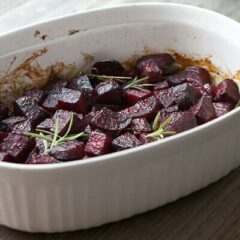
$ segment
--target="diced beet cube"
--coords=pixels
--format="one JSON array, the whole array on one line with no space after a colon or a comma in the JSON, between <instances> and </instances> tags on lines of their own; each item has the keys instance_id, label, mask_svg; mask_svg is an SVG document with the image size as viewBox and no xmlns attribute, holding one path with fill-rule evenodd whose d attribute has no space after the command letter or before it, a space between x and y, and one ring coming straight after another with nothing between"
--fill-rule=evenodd
<instances>
[{"instance_id":1,"label":"diced beet cube","mask_svg":"<svg viewBox=\"0 0 240 240\"><path fill-rule=\"evenodd\" d=\"M227 113L233 109L233 105L231 103L225 102L216 102L218 103L213 103L213 107L214 106L217 117L219 117Z\"/></svg>"},{"instance_id":2,"label":"diced beet cube","mask_svg":"<svg viewBox=\"0 0 240 240\"><path fill-rule=\"evenodd\" d=\"M165 129L168 131L173 131L177 133L179 133L195 127L197 126L197 122L192 112L174 112L170 114L160 115L160 120L159 125L165 121L170 115L173 115L173 117L171 121L168 124Z\"/></svg>"},{"instance_id":3,"label":"diced beet cube","mask_svg":"<svg viewBox=\"0 0 240 240\"><path fill-rule=\"evenodd\" d=\"M84 150L85 146L84 143L77 141L68 141L68 142L61 144L52 148L50 152L50 155L61 161L69 161L78 159L82 159L84 155Z\"/></svg>"},{"instance_id":4,"label":"diced beet cube","mask_svg":"<svg viewBox=\"0 0 240 240\"><path fill-rule=\"evenodd\" d=\"M53 126L53 120L50 118L46 118L45 120L38 125L37 125L36 129L44 130L46 131L50 131L50 130Z\"/></svg>"},{"instance_id":5,"label":"diced beet cube","mask_svg":"<svg viewBox=\"0 0 240 240\"><path fill-rule=\"evenodd\" d=\"M90 125L87 125L85 129L84 128L84 132L90 135L90 134L92 131L92 129Z\"/></svg>"},{"instance_id":6,"label":"diced beet cube","mask_svg":"<svg viewBox=\"0 0 240 240\"><path fill-rule=\"evenodd\" d=\"M48 155L42 154L33 154L26 162L26 164L48 164L59 163L59 161L53 157Z\"/></svg>"},{"instance_id":7,"label":"diced beet cube","mask_svg":"<svg viewBox=\"0 0 240 240\"><path fill-rule=\"evenodd\" d=\"M57 119L59 119L59 135L64 135L68 129L72 115L73 115L73 124L71 129L71 133L80 133L83 129L85 127L85 123L82 115L81 114L77 114L69 111L63 110L57 110L53 116L52 121L53 119L53 124L50 130L53 132L55 131L55 124Z\"/></svg>"},{"instance_id":8,"label":"diced beet cube","mask_svg":"<svg viewBox=\"0 0 240 240\"><path fill-rule=\"evenodd\" d=\"M150 90L144 89L146 90L134 89L127 89L125 92L125 96L127 100L128 104L132 105L138 102L139 101L144 99L152 95L152 92Z\"/></svg>"},{"instance_id":9,"label":"diced beet cube","mask_svg":"<svg viewBox=\"0 0 240 240\"><path fill-rule=\"evenodd\" d=\"M62 89L66 87L68 82L66 81L61 80L57 79L54 79L52 80L45 85L43 89L45 93L49 94L58 93L62 91Z\"/></svg>"},{"instance_id":10,"label":"diced beet cube","mask_svg":"<svg viewBox=\"0 0 240 240\"><path fill-rule=\"evenodd\" d=\"M1 103L0 104L0 120L4 119L8 117L9 111L8 107Z\"/></svg>"},{"instance_id":11,"label":"diced beet cube","mask_svg":"<svg viewBox=\"0 0 240 240\"><path fill-rule=\"evenodd\" d=\"M103 104L115 104L120 105L122 101L122 93L120 85L116 82L112 80L108 81L105 81L100 83L96 86L94 90L96 99L97 102Z\"/></svg>"},{"instance_id":12,"label":"diced beet cube","mask_svg":"<svg viewBox=\"0 0 240 240\"><path fill-rule=\"evenodd\" d=\"M215 109L212 102L212 99L208 97L204 96L199 100L199 101L191 110L195 116L197 120L200 124L203 123L207 122L215 118L216 118L216 114Z\"/></svg>"},{"instance_id":13,"label":"diced beet cube","mask_svg":"<svg viewBox=\"0 0 240 240\"><path fill-rule=\"evenodd\" d=\"M60 97L59 93L50 93L46 98L43 103L42 106L44 109L50 112L55 112L57 109L58 101Z\"/></svg>"},{"instance_id":14,"label":"diced beet cube","mask_svg":"<svg viewBox=\"0 0 240 240\"><path fill-rule=\"evenodd\" d=\"M11 126L11 131L15 133L23 133L30 132L34 131L34 128L30 120L26 120L17 124L12 127Z\"/></svg>"},{"instance_id":15,"label":"diced beet cube","mask_svg":"<svg viewBox=\"0 0 240 240\"><path fill-rule=\"evenodd\" d=\"M0 162L12 162L12 158L8 153L1 151L0 152Z\"/></svg>"},{"instance_id":16,"label":"diced beet cube","mask_svg":"<svg viewBox=\"0 0 240 240\"><path fill-rule=\"evenodd\" d=\"M131 116L128 116L127 114L119 112L114 112L106 108L101 109L103 110L93 113L92 112L92 117L90 120L92 126L99 129L107 131L120 131L124 129L130 124L131 120Z\"/></svg>"},{"instance_id":17,"label":"diced beet cube","mask_svg":"<svg viewBox=\"0 0 240 240\"><path fill-rule=\"evenodd\" d=\"M86 95L84 92L76 91L71 89L63 88L61 92L58 94L60 95L58 101L57 107L58 109L62 109L72 111L79 113L86 113L88 109L88 100Z\"/></svg>"},{"instance_id":18,"label":"diced beet cube","mask_svg":"<svg viewBox=\"0 0 240 240\"><path fill-rule=\"evenodd\" d=\"M110 59L111 60L107 59L107 60L100 61L95 63L92 68L93 68L97 69L97 73L100 75L120 76L122 76L125 70L121 64L118 61Z\"/></svg>"},{"instance_id":19,"label":"diced beet cube","mask_svg":"<svg viewBox=\"0 0 240 240\"><path fill-rule=\"evenodd\" d=\"M35 145L35 141L32 139L23 135L11 133L2 141L1 146L1 150L8 153L13 159L12 160L12 161L17 163L21 163L25 162L26 158L30 152L31 152Z\"/></svg>"},{"instance_id":20,"label":"diced beet cube","mask_svg":"<svg viewBox=\"0 0 240 240\"><path fill-rule=\"evenodd\" d=\"M133 118L145 117L146 118L149 120L154 116L159 109L159 105L157 100L156 97L152 96L149 97L142 100L141 100L134 105L121 111L121 113L124 113L132 117Z\"/></svg>"},{"instance_id":21,"label":"diced beet cube","mask_svg":"<svg viewBox=\"0 0 240 240\"><path fill-rule=\"evenodd\" d=\"M82 76L79 76L75 78L74 78L67 83L67 87L74 90L81 91L87 94L92 94L93 92L93 88L91 83L88 77L89 76L84 75L80 75Z\"/></svg>"},{"instance_id":22,"label":"diced beet cube","mask_svg":"<svg viewBox=\"0 0 240 240\"><path fill-rule=\"evenodd\" d=\"M141 145L141 141L134 135L131 133L128 132L122 135L121 135L113 140L112 143L113 148L119 151L139 146Z\"/></svg>"},{"instance_id":23,"label":"diced beet cube","mask_svg":"<svg viewBox=\"0 0 240 240\"><path fill-rule=\"evenodd\" d=\"M30 88L32 89L29 89L25 91L25 95L33 101L34 101L39 104L41 104L43 102L45 95L43 90L34 88Z\"/></svg>"},{"instance_id":24,"label":"diced beet cube","mask_svg":"<svg viewBox=\"0 0 240 240\"><path fill-rule=\"evenodd\" d=\"M8 135L10 133L4 132L0 132L0 142L4 140L2 139L5 139Z\"/></svg>"},{"instance_id":25,"label":"diced beet cube","mask_svg":"<svg viewBox=\"0 0 240 240\"><path fill-rule=\"evenodd\" d=\"M46 116L46 112L42 110L39 106L36 101L32 100L32 98L28 96L24 96L19 98L15 101L13 106L14 112L17 115L22 115L26 117L31 120L32 124L35 125L42 121Z\"/></svg>"},{"instance_id":26,"label":"diced beet cube","mask_svg":"<svg viewBox=\"0 0 240 240\"><path fill-rule=\"evenodd\" d=\"M176 104L175 101L176 100L173 94L173 88L168 88L166 89L165 89L154 91L154 94L157 99L158 99L159 105L165 107L163 108L167 108Z\"/></svg>"},{"instance_id":27,"label":"diced beet cube","mask_svg":"<svg viewBox=\"0 0 240 240\"><path fill-rule=\"evenodd\" d=\"M171 113L180 111L179 106L177 105L172 106L167 108L165 108L161 110L161 114L164 113Z\"/></svg>"},{"instance_id":28,"label":"diced beet cube","mask_svg":"<svg viewBox=\"0 0 240 240\"><path fill-rule=\"evenodd\" d=\"M236 104L240 99L240 95L238 86L237 85L234 81L230 79L226 79L219 83L215 89L215 93L214 100L217 101L227 102L231 102Z\"/></svg>"},{"instance_id":29,"label":"diced beet cube","mask_svg":"<svg viewBox=\"0 0 240 240\"><path fill-rule=\"evenodd\" d=\"M173 87L173 95L175 99L175 103L179 106L180 109L185 110L194 105L197 103L201 96L200 92L199 92L193 87L187 83L184 83Z\"/></svg>"},{"instance_id":30,"label":"diced beet cube","mask_svg":"<svg viewBox=\"0 0 240 240\"><path fill-rule=\"evenodd\" d=\"M163 81L158 83L157 83L155 87L154 86L154 90L159 90L169 88L170 86L167 81Z\"/></svg>"},{"instance_id":31,"label":"diced beet cube","mask_svg":"<svg viewBox=\"0 0 240 240\"><path fill-rule=\"evenodd\" d=\"M3 120L2 122L5 126L6 124L7 129L10 130L11 130L11 129L13 126L26 120L26 118L22 116L12 116L14 117L10 117L8 118Z\"/></svg>"},{"instance_id":32,"label":"diced beet cube","mask_svg":"<svg viewBox=\"0 0 240 240\"><path fill-rule=\"evenodd\" d=\"M208 83L211 83L211 78L209 72L205 69L201 67L189 67L184 70L173 75L168 76L166 79L170 85L176 85L187 82L189 83L193 83L201 86Z\"/></svg>"},{"instance_id":33,"label":"diced beet cube","mask_svg":"<svg viewBox=\"0 0 240 240\"><path fill-rule=\"evenodd\" d=\"M154 55L150 55L144 56L140 58L136 61L136 68L140 77L149 77L149 78L148 82L155 83L160 82L158 81L163 81L163 77L162 76L164 70L171 66L174 62L174 60L172 56L168 54L152 54Z\"/></svg>"},{"instance_id":34,"label":"diced beet cube","mask_svg":"<svg viewBox=\"0 0 240 240\"><path fill-rule=\"evenodd\" d=\"M213 96L213 89L212 85L208 84L208 83L203 85L199 85L192 83L189 84L192 85L197 91L201 93L201 95L206 96L212 98Z\"/></svg>"},{"instance_id":35,"label":"diced beet cube","mask_svg":"<svg viewBox=\"0 0 240 240\"><path fill-rule=\"evenodd\" d=\"M144 133L144 132L147 133L152 131L150 130L152 130L150 125L146 118L135 118L134 120L133 118L130 124L130 126L133 132L134 131Z\"/></svg>"},{"instance_id":36,"label":"diced beet cube","mask_svg":"<svg viewBox=\"0 0 240 240\"><path fill-rule=\"evenodd\" d=\"M44 153L45 149L45 147L43 141L41 139L37 139L35 140L36 144L35 149L34 150L39 154L40 154Z\"/></svg>"},{"instance_id":37,"label":"diced beet cube","mask_svg":"<svg viewBox=\"0 0 240 240\"><path fill-rule=\"evenodd\" d=\"M109 152L111 147L112 138L104 133L103 133L99 131L92 131L90 135L85 147L85 151L87 155L88 154L96 156L105 154Z\"/></svg>"}]
</instances>

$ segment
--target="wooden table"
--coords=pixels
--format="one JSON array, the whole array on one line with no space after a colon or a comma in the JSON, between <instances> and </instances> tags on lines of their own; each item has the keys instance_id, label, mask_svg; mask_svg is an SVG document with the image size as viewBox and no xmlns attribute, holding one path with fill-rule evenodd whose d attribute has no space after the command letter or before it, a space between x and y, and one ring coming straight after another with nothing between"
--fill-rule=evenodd
<instances>
[{"instance_id":1,"label":"wooden table","mask_svg":"<svg viewBox=\"0 0 240 240\"><path fill-rule=\"evenodd\" d=\"M30 234L14 231L4 227L0 227L0 240L73 240L77 239L86 240L168 240L231 240L240 239L240 168L239 168L223 179L207 188L175 202L147 213L116 223L109 224L104 226L89 230L58 234ZM0 0L0 33L9 31L26 24L44 20L53 17L94 7L106 5L131 2L127 0L67 0L40 0L41 4L36 0ZM167 0L173 2L181 2L193 4L217 10L234 18L240 20L240 0L174 0ZM130 1L132 2L141 2L141 0Z\"/></svg>"}]
</instances>

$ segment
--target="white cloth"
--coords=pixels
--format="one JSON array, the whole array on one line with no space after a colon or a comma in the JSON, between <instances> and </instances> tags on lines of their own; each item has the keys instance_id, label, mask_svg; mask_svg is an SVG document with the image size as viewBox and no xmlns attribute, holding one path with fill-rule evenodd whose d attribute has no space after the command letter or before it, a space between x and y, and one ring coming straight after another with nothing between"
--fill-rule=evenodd
<instances>
[{"instance_id":1,"label":"white cloth","mask_svg":"<svg viewBox=\"0 0 240 240\"><path fill-rule=\"evenodd\" d=\"M144 2L144 0L39 0L0 0L0 34L8 32L20 27L38 22L44 21L48 19L57 17L71 13L83 11L87 9L96 8L107 6L116 5L124 3L140 2ZM203 7L217 11L225 14L238 20L240 20L240 0L152 0L152 2L173 2L190 4Z\"/></svg>"}]
</instances>

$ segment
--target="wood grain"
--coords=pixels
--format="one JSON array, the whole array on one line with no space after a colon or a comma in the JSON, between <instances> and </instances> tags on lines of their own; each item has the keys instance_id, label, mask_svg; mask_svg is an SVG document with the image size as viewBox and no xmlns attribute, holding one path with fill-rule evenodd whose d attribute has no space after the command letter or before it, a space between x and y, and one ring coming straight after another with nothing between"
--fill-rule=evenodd
<instances>
[{"instance_id":1,"label":"wood grain","mask_svg":"<svg viewBox=\"0 0 240 240\"><path fill-rule=\"evenodd\" d=\"M199 191L187 197L181 199L175 202L147 213L133 217L129 219L88 230L57 234L29 234L11 230L4 227L0 228L0 239L9 240L17 240L21 239L28 240L75 240L79 239L84 240L127 240L129 239L144 240L231 240L240 239L240 168L239 168L218 182L211 185L205 189Z\"/></svg>"}]
</instances>

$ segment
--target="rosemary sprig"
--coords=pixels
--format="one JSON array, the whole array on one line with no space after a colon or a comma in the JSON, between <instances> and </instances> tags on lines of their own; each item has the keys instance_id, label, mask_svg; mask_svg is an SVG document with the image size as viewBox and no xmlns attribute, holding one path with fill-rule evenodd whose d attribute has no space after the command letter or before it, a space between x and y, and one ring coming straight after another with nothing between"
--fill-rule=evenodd
<instances>
[{"instance_id":1,"label":"rosemary sprig","mask_svg":"<svg viewBox=\"0 0 240 240\"><path fill-rule=\"evenodd\" d=\"M144 81L149 79L149 77L145 77L140 79L137 79L137 77L135 77L132 82L131 82L124 87L124 90L129 89L133 88L131 89L145 90L146 87L152 87L156 85L154 84L143 83Z\"/></svg>"},{"instance_id":2,"label":"rosemary sprig","mask_svg":"<svg viewBox=\"0 0 240 240\"><path fill-rule=\"evenodd\" d=\"M173 117L173 115L171 115L158 127L157 127L160 117L160 111L156 116L153 122L153 123L152 127L154 132L151 133L146 136L149 138L151 138L155 140L163 139L166 136L173 135L177 133L174 131L167 131L166 128L172 119Z\"/></svg>"},{"instance_id":3,"label":"rosemary sprig","mask_svg":"<svg viewBox=\"0 0 240 240\"><path fill-rule=\"evenodd\" d=\"M54 132L51 132L39 129L36 129L39 133L26 132L25 135L27 136L36 138L42 140L44 147L44 154L48 154L51 150L54 147L60 145L69 141L75 140L81 137L85 137L88 135L84 132L83 132L76 134L69 134L72 128L73 124L73 113L72 115L69 124L68 128L64 136L59 136L60 119L58 117L55 122L55 127Z\"/></svg>"}]
</instances>

